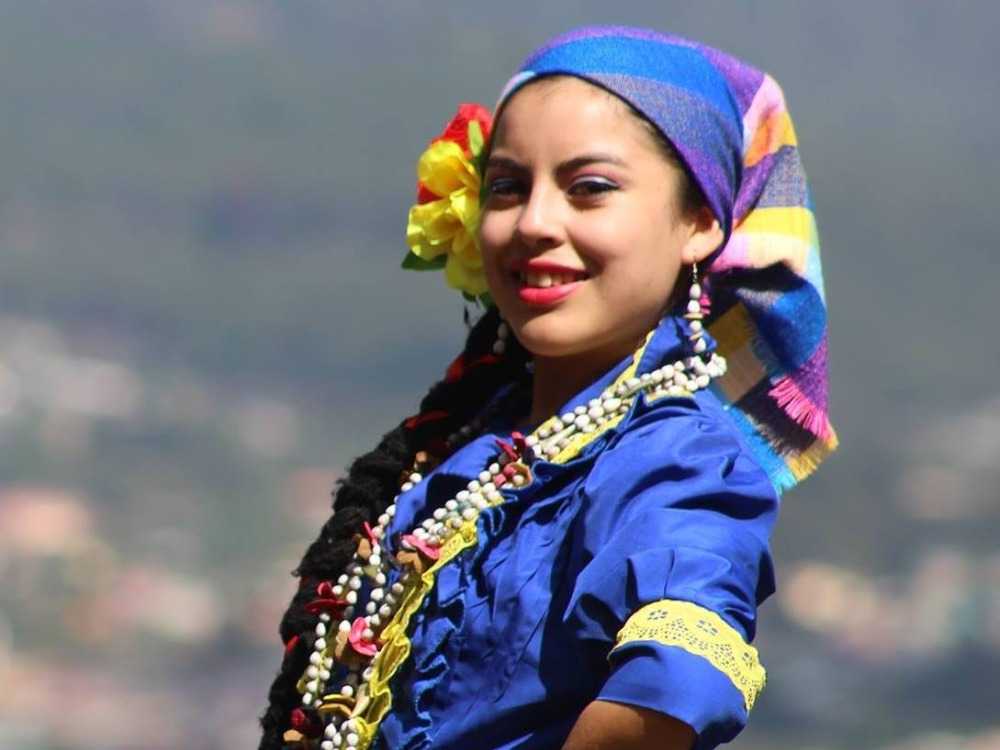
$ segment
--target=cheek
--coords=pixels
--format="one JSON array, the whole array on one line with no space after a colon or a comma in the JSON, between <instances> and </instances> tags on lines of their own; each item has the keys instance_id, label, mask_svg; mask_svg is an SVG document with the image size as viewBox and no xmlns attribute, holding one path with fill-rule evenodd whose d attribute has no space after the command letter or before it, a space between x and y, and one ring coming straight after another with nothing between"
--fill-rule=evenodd
<instances>
[{"instance_id":1,"label":"cheek","mask_svg":"<svg viewBox=\"0 0 1000 750\"><path fill-rule=\"evenodd\" d=\"M478 233L480 243L484 256L492 255L509 242L512 231L511 222L507 220L504 214L491 211L483 213L480 221Z\"/></svg>"}]
</instances>

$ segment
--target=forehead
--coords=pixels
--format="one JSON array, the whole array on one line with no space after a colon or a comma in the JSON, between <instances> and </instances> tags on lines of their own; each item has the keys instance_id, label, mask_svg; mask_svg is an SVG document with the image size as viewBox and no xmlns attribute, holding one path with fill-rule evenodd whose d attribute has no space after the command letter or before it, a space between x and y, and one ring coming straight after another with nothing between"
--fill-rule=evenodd
<instances>
[{"instance_id":1,"label":"forehead","mask_svg":"<svg viewBox=\"0 0 1000 750\"><path fill-rule=\"evenodd\" d=\"M559 76L542 78L525 85L508 99L500 113L495 128L493 148L526 151L553 146L565 149L594 147L655 150L653 138L619 98L604 89L575 77Z\"/></svg>"}]
</instances>

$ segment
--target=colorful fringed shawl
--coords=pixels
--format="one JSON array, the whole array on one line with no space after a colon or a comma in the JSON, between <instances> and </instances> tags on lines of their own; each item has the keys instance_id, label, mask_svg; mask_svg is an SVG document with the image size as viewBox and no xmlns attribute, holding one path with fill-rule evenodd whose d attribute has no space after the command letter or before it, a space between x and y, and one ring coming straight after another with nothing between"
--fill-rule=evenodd
<instances>
[{"instance_id":1,"label":"colorful fringed shawl","mask_svg":"<svg viewBox=\"0 0 1000 750\"><path fill-rule=\"evenodd\" d=\"M730 367L715 389L779 491L790 488L809 474L838 444L828 417L827 327L820 254L812 205L793 126L780 89L772 77L725 53L688 40L641 29L622 27L585 27L557 37L531 55L506 86L497 105L497 114L512 93L535 77L565 74L588 80L623 98L657 126L675 147L725 230L726 240L707 265L706 296L711 304L708 325Z\"/></svg>"}]
</instances>

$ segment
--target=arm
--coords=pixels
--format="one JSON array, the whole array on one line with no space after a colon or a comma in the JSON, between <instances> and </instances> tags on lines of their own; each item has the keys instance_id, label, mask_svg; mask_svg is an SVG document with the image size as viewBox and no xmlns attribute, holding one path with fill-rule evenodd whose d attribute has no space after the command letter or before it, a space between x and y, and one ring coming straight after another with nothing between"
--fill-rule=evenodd
<instances>
[{"instance_id":1,"label":"arm","mask_svg":"<svg viewBox=\"0 0 1000 750\"><path fill-rule=\"evenodd\" d=\"M677 736L678 724L692 728L698 749L706 750L730 739L740 730L763 683L763 671L751 646L758 603L773 590L767 539L777 508L777 498L764 472L744 454L739 443L726 432L725 424L703 416L689 406L665 404L654 413L640 414L620 441L607 449L591 471L580 500L588 510L578 527L587 564L578 573L564 619L584 641L607 651L610 672L604 685L574 731L568 749L617 747L616 732L623 731L631 743L622 747L690 747L691 734ZM608 703L633 708L613 724L605 712ZM654 728L646 713L658 713L672 733Z\"/></svg>"},{"instance_id":2,"label":"arm","mask_svg":"<svg viewBox=\"0 0 1000 750\"><path fill-rule=\"evenodd\" d=\"M659 750L691 750L695 740L694 730L688 725L669 716L656 711L608 701L595 700L586 707L574 726L561 750L643 750L655 748Z\"/></svg>"}]
</instances>

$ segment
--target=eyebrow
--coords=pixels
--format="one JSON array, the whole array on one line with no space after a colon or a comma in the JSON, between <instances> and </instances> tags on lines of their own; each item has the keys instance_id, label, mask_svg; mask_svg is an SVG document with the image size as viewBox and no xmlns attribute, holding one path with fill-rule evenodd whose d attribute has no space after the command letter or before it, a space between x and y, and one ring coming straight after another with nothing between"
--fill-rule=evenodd
<instances>
[{"instance_id":1,"label":"eyebrow","mask_svg":"<svg viewBox=\"0 0 1000 750\"><path fill-rule=\"evenodd\" d=\"M596 163L608 163L623 167L627 166L626 162L619 157L612 154L611 153L586 153L560 163L556 169L557 174L569 172ZM527 167L512 158L500 156L491 156L486 163L486 168L506 168L514 171L523 172L527 171Z\"/></svg>"}]
</instances>

